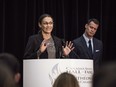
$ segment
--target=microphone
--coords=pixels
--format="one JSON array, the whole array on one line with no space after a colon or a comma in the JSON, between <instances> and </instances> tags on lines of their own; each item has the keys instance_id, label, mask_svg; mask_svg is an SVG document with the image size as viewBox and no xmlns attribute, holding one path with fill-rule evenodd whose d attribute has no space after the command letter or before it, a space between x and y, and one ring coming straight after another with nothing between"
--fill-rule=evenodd
<instances>
[{"instance_id":1,"label":"microphone","mask_svg":"<svg viewBox=\"0 0 116 87\"><path fill-rule=\"evenodd\" d=\"M72 49L73 54L72 55L74 54L75 55L77 59L82 59L78 56L80 55L76 55L78 54L73 50Z\"/></svg>"},{"instance_id":2,"label":"microphone","mask_svg":"<svg viewBox=\"0 0 116 87\"><path fill-rule=\"evenodd\" d=\"M64 45L65 47L65 39L61 39L63 47Z\"/></svg>"},{"instance_id":3,"label":"microphone","mask_svg":"<svg viewBox=\"0 0 116 87\"><path fill-rule=\"evenodd\" d=\"M70 55L69 53L69 57L72 55L73 56L74 54L76 58L79 59L80 59L79 55L77 55L77 53L73 50L71 51L73 54ZM66 43L65 39L61 39L62 41L62 45L65 46L66 44ZM75 49L75 48L74 47L74 49Z\"/></svg>"}]
</instances>

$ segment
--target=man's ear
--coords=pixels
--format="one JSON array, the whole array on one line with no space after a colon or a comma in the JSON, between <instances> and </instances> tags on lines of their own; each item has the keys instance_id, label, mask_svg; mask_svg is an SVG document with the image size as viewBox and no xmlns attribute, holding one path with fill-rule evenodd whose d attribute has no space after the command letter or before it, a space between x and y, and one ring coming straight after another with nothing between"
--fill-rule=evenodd
<instances>
[{"instance_id":1,"label":"man's ear","mask_svg":"<svg viewBox=\"0 0 116 87\"><path fill-rule=\"evenodd\" d=\"M85 30L87 28L88 24L86 24L85 26Z\"/></svg>"},{"instance_id":2,"label":"man's ear","mask_svg":"<svg viewBox=\"0 0 116 87\"><path fill-rule=\"evenodd\" d=\"M15 75L14 79L16 83L18 83L21 77L21 75L22 74L19 73L15 74Z\"/></svg>"}]
</instances>

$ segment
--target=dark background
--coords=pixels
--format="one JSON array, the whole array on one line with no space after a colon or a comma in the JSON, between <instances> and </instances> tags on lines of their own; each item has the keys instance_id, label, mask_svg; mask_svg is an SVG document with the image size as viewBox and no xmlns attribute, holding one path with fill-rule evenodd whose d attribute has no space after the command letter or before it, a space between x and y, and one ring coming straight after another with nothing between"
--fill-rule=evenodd
<instances>
[{"instance_id":1,"label":"dark background","mask_svg":"<svg viewBox=\"0 0 116 87\"><path fill-rule=\"evenodd\" d=\"M115 30L116 32L116 5L115 0L0 0L0 53L5 52L11 53L15 55L19 60L22 63L24 51L29 36L34 34L38 32L37 20L41 14L46 13L50 14L53 16L55 25L54 24L54 29L53 33L57 36L66 40L72 40L79 36L83 34L84 30L84 26L86 22L89 18L97 18L100 22L100 26L95 36L99 39L103 41L104 48L103 57L103 63L106 62L111 61L115 61L116 49L116 38L115 40L116 35Z\"/></svg>"}]
</instances>

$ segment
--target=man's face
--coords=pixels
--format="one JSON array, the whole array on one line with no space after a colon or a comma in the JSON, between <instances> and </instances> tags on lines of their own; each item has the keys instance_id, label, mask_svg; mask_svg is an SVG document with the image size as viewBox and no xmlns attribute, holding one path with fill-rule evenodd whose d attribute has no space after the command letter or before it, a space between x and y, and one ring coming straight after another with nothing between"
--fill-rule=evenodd
<instances>
[{"instance_id":1,"label":"man's face","mask_svg":"<svg viewBox=\"0 0 116 87\"><path fill-rule=\"evenodd\" d=\"M47 17L43 18L43 19L41 23L42 24L39 24L40 27L44 33L50 34L52 32L53 28L53 21L51 17Z\"/></svg>"},{"instance_id":2,"label":"man's face","mask_svg":"<svg viewBox=\"0 0 116 87\"><path fill-rule=\"evenodd\" d=\"M97 30L99 25L98 25L91 21L90 23L85 25L85 29L86 27L85 32L87 36L88 37L93 37L95 34Z\"/></svg>"}]
</instances>

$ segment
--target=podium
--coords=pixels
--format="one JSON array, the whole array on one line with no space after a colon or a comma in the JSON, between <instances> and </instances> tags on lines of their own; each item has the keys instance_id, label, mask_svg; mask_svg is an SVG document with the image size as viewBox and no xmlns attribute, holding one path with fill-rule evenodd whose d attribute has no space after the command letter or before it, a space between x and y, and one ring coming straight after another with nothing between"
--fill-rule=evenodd
<instances>
[{"instance_id":1,"label":"podium","mask_svg":"<svg viewBox=\"0 0 116 87\"><path fill-rule=\"evenodd\" d=\"M73 74L77 79L79 83L80 87L91 87L92 82L93 68L93 60L85 59L29 59L27 60L23 60L23 87L52 87L52 85L59 74L63 72L68 72Z\"/></svg>"}]
</instances>

